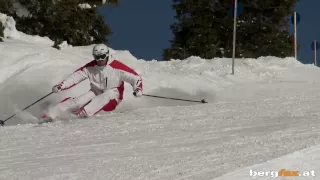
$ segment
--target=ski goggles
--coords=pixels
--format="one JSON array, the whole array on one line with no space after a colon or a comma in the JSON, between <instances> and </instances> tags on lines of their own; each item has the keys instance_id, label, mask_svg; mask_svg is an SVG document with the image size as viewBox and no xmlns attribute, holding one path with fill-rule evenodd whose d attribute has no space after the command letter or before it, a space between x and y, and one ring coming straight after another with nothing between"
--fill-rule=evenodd
<instances>
[{"instance_id":1,"label":"ski goggles","mask_svg":"<svg viewBox=\"0 0 320 180\"><path fill-rule=\"evenodd\" d=\"M95 60L99 61L100 60L105 60L108 56L110 54L102 54L100 55L96 55L94 56Z\"/></svg>"}]
</instances>

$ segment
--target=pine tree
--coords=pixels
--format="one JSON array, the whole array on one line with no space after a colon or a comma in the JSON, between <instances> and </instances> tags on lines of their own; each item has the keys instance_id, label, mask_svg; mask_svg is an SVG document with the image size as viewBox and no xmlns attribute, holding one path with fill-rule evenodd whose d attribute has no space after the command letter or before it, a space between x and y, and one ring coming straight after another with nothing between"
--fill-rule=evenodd
<instances>
[{"instance_id":1,"label":"pine tree","mask_svg":"<svg viewBox=\"0 0 320 180\"><path fill-rule=\"evenodd\" d=\"M11 14L13 11L12 1L10 0L1 0L0 3L0 13L7 14Z\"/></svg>"},{"instance_id":2,"label":"pine tree","mask_svg":"<svg viewBox=\"0 0 320 180\"><path fill-rule=\"evenodd\" d=\"M86 0L86 2L90 4L101 5L107 4L114 5L118 6L120 4L120 0Z\"/></svg>"},{"instance_id":3,"label":"pine tree","mask_svg":"<svg viewBox=\"0 0 320 180\"><path fill-rule=\"evenodd\" d=\"M173 41L171 41L172 47L164 51L164 58L167 59L169 58L182 59L192 55L204 57L208 57L212 54L214 54L215 49L213 45L216 38L216 33L212 27L213 23L212 22L213 18L214 4L212 0L201 0L197 1L193 0L176 0L172 7L176 10L176 18L178 22L171 25L171 28L175 37Z\"/></svg>"},{"instance_id":4,"label":"pine tree","mask_svg":"<svg viewBox=\"0 0 320 180\"><path fill-rule=\"evenodd\" d=\"M289 33L288 29L289 25L289 18L293 12L292 13L292 9L296 2L296 0L277 1L278 0L269 0L263 3L257 0L247 2L244 7L245 11L244 15L239 22L237 54L240 57L251 57L256 58L262 56L271 56L284 57L293 56L293 45L294 41L293 36Z\"/></svg>"},{"instance_id":5,"label":"pine tree","mask_svg":"<svg viewBox=\"0 0 320 180\"><path fill-rule=\"evenodd\" d=\"M184 59L193 55L208 59L216 57L232 57L233 25L233 19L230 15L230 11L233 1L223 0L174 0L172 7L176 12L176 16L177 22L170 26L175 38L171 41L171 48L164 49L163 56L165 60L176 59ZM258 0L244 0L240 1L244 8L244 13L238 19L237 34L236 57L243 57L254 58L271 55L280 57L293 56L293 38L288 31L288 16L292 14L292 9L297 0L278 1L280 0L269 0L263 3Z\"/></svg>"},{"instance_id":6,"label":"pine tree","mask_svg":"<svg viewBox=\"0 0 320 180\"><path fill-rule=\"evenodd\" d=\"M63 41L67 41L70 45L79 46L97 43L107 43L106 36L111 34L109 27L105 23L103 17L99 15L97 8L82 9L78 6L86 1L78 0L59 1L45 0L34 1L24 0L20 0L19 2L27 8L31 15L27 17L17 17L17 29L28 34L46 36L55 41L54 48Z\"/></svg>"},{"instance_id":7,"label":"pine tree","mask_svg":"<svg viewBox=\"0 0 320 180\"><path fill-rule=\"evenodd\" d=\"M105 22L103 17L98 13L98 6L104 5L118 5L120 0L100 0L102 1L94 0L69 0L65 1L55 0L14 0L29 12L29 15L20 17L16 12L18 11L11 4L12 0L2 0L0 3L0 12L6 12L6 15L13 16L16 21L17 30L21 31L27 34L34 35L46 36L55 41L54 48L63 41L66 41L70 44L76 46L87 45L97 43L107 43L108 41L106 37L112 33L109 27ZM92 8L81 8L78 4L84 4L89 3Z\"/></svg>"}]
</instances>

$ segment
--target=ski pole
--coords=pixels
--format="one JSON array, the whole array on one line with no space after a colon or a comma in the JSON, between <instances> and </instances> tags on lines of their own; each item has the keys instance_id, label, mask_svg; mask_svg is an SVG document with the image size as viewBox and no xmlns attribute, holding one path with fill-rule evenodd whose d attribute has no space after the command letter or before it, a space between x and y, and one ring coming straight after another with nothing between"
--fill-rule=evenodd
<instances>
[{"instance_id":1,"label":"ski pole","mask_svg":"<svg viewBox=\"0 0 320 180\"><path fill-rule=\"evenodd\" d=\"M23 111L35 104L45 98L54 93L52 92L48 94L35 102L28 106L21 111ZM14 114L8 118L4 120L0 120L0 125L3 126L5 122L15 116L17 114Z\"/></svg>"},{"instance_id":2,"label":"ski pole","mask_svg":"<svg viewBox=\"0 0 320 180\"><path fill-rule=\"evenodd\" d=\"M153 95L143 94L143 96L151 97L160 98L167 99L178 100L183 101L196 102L205 103L209 103L204 100L206 99L199 100L201 101L193 100L182 99L176 98L166 97Z\"/></svg>"}]
</instances>

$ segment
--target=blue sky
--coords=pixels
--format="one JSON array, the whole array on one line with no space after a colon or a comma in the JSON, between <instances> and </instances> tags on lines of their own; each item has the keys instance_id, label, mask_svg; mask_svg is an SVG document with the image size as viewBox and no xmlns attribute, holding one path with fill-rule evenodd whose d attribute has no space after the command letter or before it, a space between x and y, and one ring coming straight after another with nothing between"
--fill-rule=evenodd
<instances>
[{"instance_id":1,"label":"blue sky","mask_svg":"<svg viewBox=\"0 0 320 180\"><path fill-rule=\"evenodd\" d=\"M170 28L170 24L174 22L175 13L171 8L172 0L121 0L121 3L119 7L105 7L101 9L101 14L106 17L106 23L110 26L113 33L109 38L109 45L113 48L119 50L129 50L135 57L148 60L157 59L157 60L162 59L162 53L164 48L170 47L169 40L173 38Z\"/></svg>"},{"instance_id":2,"label":"blue sky","mask_svg":"<svg viewBox=\"0 0 320 180\"><path fill-rule=\"evenodd\" d=\"M171 9L172 0L121 0L121 3L119 7L104 7L100 9L101 14L105 16L106 22L111 28L114 33L109 38L109 45L113 48L119 50L128 50L135 56L140 59L152 60L153 59L161 60L163 49L170 47L169 42L173 37L170 26L174 21L175 12ZM301 20L297 27L297 33L298 41L301 46L298 53L298 59L304 63L313 63L314 55L313 51L311 49L311 44L313 40L320 40L320 23L319 19L320 13L319 9L320 5L320 0L300 0L294 9L300 14ZM290 24L290 32L293 33L293 26Z\"/></svg>"},{"instance_id":3,"label":"blue sky","mask_svg":"<svg viewBox=\"0 0 320 180\"><path fill-rule=\"evenodd\" d=\"M297 4L295 8L296 12L300 14L301 20L299 24L297 26L297 35L298 43L300 44L300 48L298 54L298 58L301 62L309 64L314 62L314 53L311 49L311 43L315 40L320 41L320 21L319 19L320 13L319 9L320 5L320 0L300 0ZM294 33L293 32L293 27L291 24L290 28L290 32ZM318 59L318 63L316 64L319 64L319 59L317 58Z\"/></svg>"}]
</instances>

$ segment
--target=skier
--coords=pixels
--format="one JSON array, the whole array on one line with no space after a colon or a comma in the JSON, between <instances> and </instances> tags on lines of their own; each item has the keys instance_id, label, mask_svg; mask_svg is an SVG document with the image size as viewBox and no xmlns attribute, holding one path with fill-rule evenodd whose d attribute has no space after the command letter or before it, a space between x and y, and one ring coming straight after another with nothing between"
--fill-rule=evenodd
<instances>
[{"instance_id":1,"label":"skier","mask_svg":"<svg viewBox=\"0 0 320 180\"><path fill-rule=\"evenodd\" d=\"M55 93L66 90L78 84L84 80L89 79L91 89L87 92L77 97L69 98L71 97L65 99L50 109L48 113L42 117L48 121L51 121L64 112L68 111L80 117L88 117L93 116L102 111L111 111L115 109L123 99L124 82L130 83L133 88L134 93L132 94L136 97L142 96L142 79L136 72L124 64L113 58L112 54L110 54L109 48L104 44L98 44L93 47L92 53L94 60L88 63L71 74L67 79L63 80L60 84L53 86L52 91Z\"/></svg>"}]
</instances>

